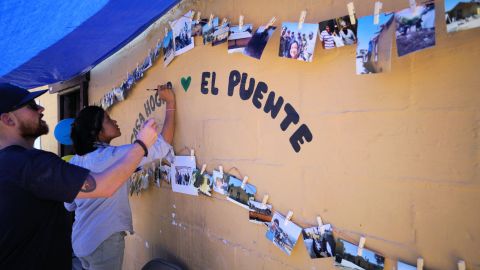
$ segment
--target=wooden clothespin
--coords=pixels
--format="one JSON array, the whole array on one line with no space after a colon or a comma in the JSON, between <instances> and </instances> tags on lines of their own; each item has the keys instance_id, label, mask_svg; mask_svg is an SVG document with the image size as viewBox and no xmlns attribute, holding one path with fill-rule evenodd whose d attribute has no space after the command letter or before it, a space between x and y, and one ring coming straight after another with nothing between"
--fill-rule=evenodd
<instances>
[{"instance_id":1,"label":"wooden clothespin","mask_svg":"<svg viewBox=\"0 0 480 270\"><path fill-rule=\"evenodd\" d=\"M242 15L240 15L239 20L239 30L242 31L244 22L244 16Z\"/></svg>"},{"instance_id":2,"label":"wooden clothespin","mask_svg":"<svg viewBox=\"0 0 480 270\"><path fill-rule=\"evenodd\" d=\"M221 25L222 26L228 22L228 19L227 18L223 18Z\"/></svg>"},{"instance_id":3,"label":"wooden clothespin","mask_svg":"<svg viewBox=\"0 0 480 270\"><path fill-rule=\"evenodd\" d=\"M208 25L211 26L212 25L212 21L214 17L214 16L212 13L209 18Z\"/></svg>"},{"instance_id":4,"label":"wooden clothespin","mask_svg":"<svg viewBox=\"0 0 480 270\"><path fill-rule=\"evenodd\" d=\"M262 201L262 207L266 207L266 205L268 201L269 195L267 194L265 194Z\"/></svg>"},{"instance_id":5,"label":"wooden clothespin","mask_svg":"<svg viewBox=\"0 0 480 270\"><path fill-rule=\"evenodd\" d=\"M301 30L303 26L306 16L307 11L305 10L303 10L300 15L300 16L298 24L298 30Z\"/></svg>"},{"instance_id":6,"label":"wooden clothespin","mask_svg":"<svg viewBox=\"0 0 480 270\"><path fill-rule=\"evenodd\" d=\"M355 13L355 9L354 4L355 3L351 2L347 4L348 13L350 18L350 22L352 25L356 24Z\"/></svg>"},{"instance_id":7,"label":"wooden clothespin","mask_svg":"<svg viewBox=\"0 0 480 270\"><path fill-rule=\"evenodd\" d=\"M219 171L223 176L223 166L220 165L219 167Z\"/></svg>"},{"instance_id":8,"label":"wooden clothespin","mask_svg":"<svg viewBox=\"0 0 480 270\"><path fill-rule=\"evenodd\" d=\"M203 174L205 172L207 165L208 164L203 164L201 169L200 174Z\"/></svg>"},{"instance_id":9,"label":"wooden clothespin","mask_svg":"<svg viewBox=\"0 0 480 270\"><path fill-rule=\"evenodd\" d=\"M247 185L248 177L249 176L245 176L243 179L241 186L242 189L245 189L246 183Z\"/></svg>"},{"instance_id":10,"label":"wooden clothespin","mask_svg":"<svg viewBox=\"0 0 480 270\"><path fill-rule=\"evenodd\" d=\"M360 239L358 247L357 254L358 256L362 256L363 252L363 250L366 240L366 238L362 236Z\"/></svg>"},{"instance_id":11,"label":"wooden clothespin","mask_svg":"<svg viewBox=\"0 0 480 270\"><path fill-rule=\"evenodd\" d=\"M201 18L201 12L197 12L196 21L199 22L200 22Z\"/></svg>"},{"instance_id":12,"label":"wooden clothespin","mask_svg":"<svg viewBox=\"0 0 480 270\"><path fill-rule=\"evenodd\" d=\"M293 215L293 211L290 210L287 215L285 219L284 226L287 226L291 219Z\"/></svg>"},{"instance_id":13,"label":"wooden clothespin","mask_svg":"<svg viewBox=\"0 0 480 270\"><path fill-rule=\"evenodd\" d=\"M193 20L195 13L195 11L189 11L191 12L190 15L189 19L192 20Z\"/></svg>"},{"instance_id":14,"label":"wooden clothespin","mask_svg":"<svg viewBox=\"0 0 480 270\"><path fill-rule=\"evenodd\" d=\"M169 28L165 27L165 36L169 35L168 34L168 29Z\"/></svg>"},{"instance_id":15,"label":"wooden clothespin","mask_svg":"<svg viewBox=\"0 0 480 270\"><path fill-rule=\"evenodd\" d=\"M415 13L416 9L416 0L409 0L409 2L410 8L412 13Z\"/></svg>"},{"instance_id":16,"label":"wooden clothespin","mask_svg":"<svg viewBox=\"0 0 480 270\"><path fill-rule=\"evenodd\" d=\"M374 13L374 25L378 25L379 23L379 15L381 10L383 6L383 3L379 1L377 1L375 2Z\"/></svg>"},{"instance_id":17,"label":"wooden clothespin","mask_svg":"<svg viewBox=\"0 0 480 270\"><path fill-rule=\"evenodd\" d=\"M417 270L423 270L424 265L424 261L423 258L418 258L417 261Z\"/></svg>"},{"instance_id":18,"label":"wooden clothespin","mask_svg":"<svg viewBox=\"0 0 480 270\"><path fill-rule=\"evenodd\" d=\"M190 156L194 156L195 154L195 153L194 149L191 149L190 152Z\"/></svg>"},{"instance_id":19,"label":"wooden clothespin","mask_svg":"<svg viewBox=\"0 0 480 270\"><path fill-rule=\"evenodd\" d=\"M320 216L317 216L317 221L321 236L322 235L325 233L325 229L323 225L324 225L322 220Z\"/></svg>"},{"instance_id":20,"label":"wooden clothespin","mask_svg":"<svg viewBox=\"0 0 480 270\"><path fill-rule=\"evenodd\" d=\"M267 29L272 26L273 26L274 22L275 24L276 18L277 17L273 17L266 26L266 30Z\"/></svg>"},{"instance_id":21,"label":"wooden clothespin","mask_svg":"<svg viewBox=\"0 0 480 270\"><path fill-rule=\"evenodd\" d=\"M458 268L458 270L466 270L466 266L465 261L461 260L459 260L457 264Z\"/></svg>"}]
</instances>

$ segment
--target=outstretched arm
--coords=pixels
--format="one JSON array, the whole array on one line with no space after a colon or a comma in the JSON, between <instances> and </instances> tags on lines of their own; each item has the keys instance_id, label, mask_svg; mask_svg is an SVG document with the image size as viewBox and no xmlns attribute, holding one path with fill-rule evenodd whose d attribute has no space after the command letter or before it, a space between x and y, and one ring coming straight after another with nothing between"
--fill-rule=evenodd
<instances>
[{"instance_id":1,"label":"outstretched arm","mask_svg":"<svg viewBox=\"0 0 480 270\"><path fill-rule=\"evenodd\" d=\"M160 99L166 101L166 114L163 127L161 133L165 141L171 145L172 145L173 141L174 134L175 128L175 111L176 107L175 100L175 95L171 88L170 90L164 86L158 85L157 89Z\"/></svg>"}]
</instances>

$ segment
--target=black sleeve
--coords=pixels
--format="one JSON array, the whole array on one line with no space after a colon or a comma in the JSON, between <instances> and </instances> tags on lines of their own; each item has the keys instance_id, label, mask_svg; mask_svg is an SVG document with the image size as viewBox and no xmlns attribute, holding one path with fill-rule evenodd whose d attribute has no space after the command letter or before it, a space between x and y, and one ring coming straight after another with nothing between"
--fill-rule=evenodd
<instances>
[{"instance_id":1,"label":"black sleeve","mask_svg":"<svg viewBox=\"0 0 480 270\"><path fill-rule=\"evenodd\" d=\"M54 154L49 152L34 149L28 151L26 163L23 169L22 177L24 187L36 196L40 198L45 199L63 202L72 202L79 192L90 171L86 169L70 164L66 162Z\"/></svg>"}]
</instances>

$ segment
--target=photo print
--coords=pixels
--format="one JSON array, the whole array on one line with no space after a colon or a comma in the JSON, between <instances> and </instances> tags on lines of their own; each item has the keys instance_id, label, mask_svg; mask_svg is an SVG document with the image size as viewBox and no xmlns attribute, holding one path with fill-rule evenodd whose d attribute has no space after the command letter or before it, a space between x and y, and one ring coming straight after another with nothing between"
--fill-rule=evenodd
<instances>
[{"instance_id":1,"label":"photo print","mask_svg":"<svg viewBox=\"0 0 480 270\"><path fill-rule=\"evenodd\" d=\"M225 173L221 172L217 170L213 170L212 175L212 181L213 189L214 191L223 195L227 195L228 187L228 183L229 175Z\"/></svg>"},{"instance_id":2,"label":"photo print","mask_svg":"<svg viewBox=\"0 0 480 270\"><path fill-rule=\"evenodd\" d=\"M228 22L216 27L215 28L213 35L212 46L216 46L218 45L226 42L228 38L229 34L229 24Z\"/></svg>"},{"instance_id":3,"label":"photo print","mask_svg":"<svg viewBox=\"0 0 480 270\"><path fill-rule=\"evenodd\" d=\"M279 248L290 256L292 251L298 240L300 234L302 230L299 226L290 221L285 224L285 217L277 212L275 212L270 223L269 223L267 232L266 233L266 238L272 242Z\"/></svg>"},{"instance_id":4,"label":"photo print","mask_svg":"<svg viewBox=\"0 0 480 270\"><path fill-rule=\"evenodd\" d=\"M383 13L379 15L379 24L373 24L373 15L363 17L358 20L358 41L356 55L356 74L365 74L386 72L390 71L391 65L391 59L392 37L394 29L393 25L394 19L394 13Z\"/></svg>"},{"instance_id":5,"label":"photo print","mask_svg":"<svg viewBox=\"0 0 480 270\"><path fill-rule=\"evenodd\" d=\"M362 256L358 256L358 246L356 245L341 239L337 239L336 244L336 252L335 261L334 265L341 269L347 269L370 270L384 270L384 265L385 259L384 257L364 248L362 254Z\"/></svg>"},{"instance_id":6,"label":"photo print","mask_svg":"<svg viewBox=\"0 0 480 270\"><path fill-rule=\"evenodd\" d=\"M397 261L397 268L395 269L400 270L417 270L417 267L415 266L410 265L402 262L401 261Z\"/></svg>"},{"instance_id":7,"label":"photo print","mask_svg":"<svg viewBox=\"0 0 480 270\"><path fill-rule=\"evenodd\" d=\"M258 59L260 59L267 44L272 35L276 28L275 26L270 26L267 28L264 26L260 26L254 34L247 45L243 53L248 56Z\"/></svg>"},{"instance_id":8,"label":"photo print","mask_svg":"<svg viewBox=\"0 0 480 270\"><path fill-rule=\"evenodd\" d=\"M212 180L211 181L212 177L205 172L201 175L201 171L197 169L197 170L194 171L193 175L194 183L194 187L198 189L198 191L202 194L210 197L212 196L211 192L211 188Z\"/></svg>"},{"instance_id":9,"label":"photo print","mask_svg":"<svg viewBox=\"0 0 480 270\"><path fill-rule=\"evenodd\" d=\"M302 232L304 243L310 256L312 259L319 258L335 257L335 239L334 239L332 226L330 224L326 224L319 227L319 226L303 229Z\"/></svg>"},{"instance_id":10,"label":"photo print","mask_svg":"<svg viewBox=\"0 0 480 270\"><path fill-rule=\"evenodd\" d=\"M194 11L190 11L178 19L169 24L173 31L173 37L175 45L175 56L180 55L194 48L194 39L192 36L192 21L191 16Z\"/></svg>"},{"instance_id":11,"label":"photo print","mask_svg":"<svg viewBox=\"0 0 480 270\"><path fill-rule=\"evenodd\" d=\"M413 12L411 8L407 8L395 13L396 29L396 40L398 57L420 50L431 47L435 45L435 7L433 2L422 5L418 5Z\"/></svg>"},{"instance_id":12,"label":"photo print","mask_svg":"<svg viewBox=\"0 0 480 270\"><path fill-rule=\"evenodd\" d=\"M212 19L211 23L209 26L208 21L202 28L203 44L205 45L212 42L213 40L213 36L215 29L219 24L219 19L218 17L214 17L216 18Z\"/></svg>"},{"instance_id":13,"label":"photo print","mask_svg":"<svg viewBox=\"0 0 480 270\"><path fill-rule=\"evenodd\" d=\"M254 200L254 197L256 193L256 187L252 185L247 183L243 189L242 186L242 180L230 175L228 183L227 196L228 194L227 200L228 200L248 210L249 210L249 204L248 204L250 200Z\"/></svg>"},{"instance_id":14,"label":"photo print","mask_svg":"<svg viewBox=\"0 0 480 270\"><path fill-rule=\"evenodd\" d=\"M357 43L357 24L353 25L350 20L350 16L346 15L341 17L325 21L319 23L319 38L322 43L322 49L331 49L344 46L353 45Z\"/></svg>"},{"instance_id":15,"label":"photo print","mask_svg":"<svg viewBox=\"0 0 480 270\"><path fill-rule=\"evenodd\" d=\"M173 31L169 31L165 37L164 36L163 45L163 55L164 65L165 67L169 65L172 60L174 59L175 55L175 50L173 38Z\"/></svg>"},{"instance_id":16,"label":"photo print","mask_svg":"<svg viewBox=\"0 0 480 270\"><path fill-rule=\"evenodd\" d=\"M259 224L263 224L267 226L271 222L273 214L272 211L272 206L268 204L262 204L261 202L257 202L253 200L249 200L248 202L249 208L249 221L253 223Z\"/></svg>"},{"instance_id":17,"label":"photo print","mask_svg":"<svg viewBox=\"0 0 480 270\"><path fill-rule=\"evenodd\" d=\"M229 31L230 33L228 39L228 53L243 53L245 49L253 35L252 36L253 30L253 25L251 24L246 24L242 26L241 30L239 26L236 26L230 27Z\"/></svg>"},{"instance_id":18,"label":"photo print","mask_svg":"<svg viewBox=\"0 0 480 270\"><path fill-rule=\"evenodd\" d=\"M194 187L195 180L192 173L196 170L195 157L193 156L175 156L175 159L171 167L172 168L171 175L172 190L175 192L181 193L198 196L198 189Z\"/></svg>"},{"instance_id":19,"label":"photo print","mask_svg":"<svg viewBox=\"0 0 480 270\"><path fill-rule=\"evenodd\" d=\"M471 29L475 28L480 27L480 1L476 0L445 0L445 16L447 32L449 33Z\"/></svg>"},{"instance_id":20,"label":"photo print","mask_svg":"<svg viewBox=\"0 0 480 270\"><path fill-rule=\"evenodd\" d=\"M281 57L294 59L307 62L312 62L313 58L318 30L318 24L303 24L302 29L298 29L298 22L285 22L282 24L282 28L280 36L279 55Z\"/></svg>"},{"instance_id":21,"label":"photo print","mask_svg":"<svg viewBox=\"0 0 480 270\"><path fill-rule=\"evenodd\" d=\"M192 37L198 36L202 36L202 30L203 26L207 24L208 21L206 19L202 19L200 20L193 20L192 23Z\"/></svg>"}]
</instances>

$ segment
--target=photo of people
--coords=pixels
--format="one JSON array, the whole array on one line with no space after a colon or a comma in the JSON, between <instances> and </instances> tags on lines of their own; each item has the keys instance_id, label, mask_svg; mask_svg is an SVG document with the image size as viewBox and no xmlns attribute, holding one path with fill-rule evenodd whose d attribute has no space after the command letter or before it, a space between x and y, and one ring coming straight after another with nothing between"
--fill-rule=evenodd
<instances>
[{"instance_id":1,"label":"photo of people","mask_svg":"<svg viewBox=\"0 0 480 270\"><path fill-rule=\"evenodd\" d=\"M417 6L414 12L411 8L407 8L395 13L396 29L396 35L397 51L399 56L403 56L410 53L423 49L431 47L435 45L435 7L433 2L426 4Z\"/></svg>"},{"instance_id":2,"label":"photo of people","mask_svg":"<svg viewBox=\"0 0 480 270\"><path fill-rule=\"evenodd\" d=\"M356 55L356 74L365 74L386 72L390 71L391 63L391 57L392 37L394 29L393 25L394 17L393 13L383 13L379 15L379 24L373 24L373 15L363 17L358 20L358 41Z\"/></svg>"},{"instance_id":3,"label":"photo of people","mask_svg":"<svg viewBox=\"0 0 480 270\"><path fill-rule=\"evenodd\" d=\"M319 228L318 226L305 229L302 230L302 233L305 245L309 254L312 259L317 258L335 257L335 240L333 236L333 232L331 224L326 224Z\"/></svg>"},{"instance_id":4,"label":"photo of people","mask_svg":"<svg viewBox=\"0 0 480 270\"><path fill-rule=\"evenodd\" d=\"M290 221L285 225L285 219L282 215L277 212L275 212L270 223L269 223L267 232L266 233L266 238L272 242L279 248L290 256L292 251L298 240L300 234L302 230L299 226Z\"/></svg>"},{"instance_id":5,"label":"photo of people","mask_svg":"<svg viewBox=\"0 0 480 270\"><path fill-rule=\"evenodd\" d=\"M170 24L173 31L173 35L175 46L175 56L180 55L194 48L194 39L192 36L192 21L191 16L193 11L190 11L184 15Z\"/></svg>"},{"instance_id":6,"label":"photo of people","mask_svg":"<svg viewBox=\"0 0 480 270\"><path fill-rule=\"evenodd\" d=\"M400 261L397 261L397 270L416 270L417 268L418 267L414 266L404 263Z\"/></svg>"},{"instance_id":7,"label":"photo of people","mask_svg":"<svg viewBox=\"0 0 480 270\"><path fill-rule=\"evenodd\" d=\"M260 26L254 34L252 38L250 40L248 44L243 53L248 56L258 59L260 59L267 44L272 35L276 28L277 27L271 26L267 28L264 26Z\"/></svg>"},{"instance_id":8,"label":"photo of people","mask_svg":"<svg viewBox=\"0 0 480 270\"><path fill-rule=\"evenodd\" d=\"M347 269L370 270L384 270L384 265L385 259L384 257L364 248L362 254L362 256L358 256L358 246L346 241L341 239L337 239L336 244L335 266L341 269Z\"/></svg>"},{"instance_id":9,"label":"photo of people","mask_svg":"<svg viewBox=\"0 0 480 270\"><path fill-rule=\"evenodd\" d=\"M198 189L198 191L202 194L210 197L212 196L211 192L211 188L212 180L211 181L212 177L205 172L201 175L201 171L197 169L197 170L194 171L193 175L194 183L194 187Z\"/></svg>"},{"instance_id":10,"label":"photo of people","mask_svg":"<svg viewBox=\"0 0 480 270\"><path fill-rule=\"evenodd\" d=\"M352 25L350 20L350 16L346 15L341 17L325 21L319 23L319 31L320 33L319 38L322 43L322 49L331 49L344 46L353 45L357 43L357 25Z\"/></svg>"},{"instance_id":11,"label":"photo of people","mask_svg":"<svg viewBox=\"0 0 480 270\"><path fill-rule=\"evenodd\" d=\"M318 24L303 24L302 29L298 29L298 22L292 23L287 22L282 24L282 30L280 35L279 56L282 57L294 59L307 62L312 62L313 58L318 30Z\"/></svg>"},{"instance_id":12,"label":"photo of people","mask_svg":"<svg viewBox=\"0 0 480 270\"><path fill-rule=\"evenodd\" d=\"M213 170L212 175L212 181L213 189L214 191L223 195L227 195L228 186L228 182L229 176L226 174L217 170Z\"/></svg>"},{"instance_id":13,"label":"photo of people","mask_svg":"<svg viewBox=\"0 0 480 270\"><path fill-rule=\"evenodd\" d=\"M227 193L228 195L227 200L228 200L248 210L249 210L249 206L248 201L253 200L256 193L256 187L252 185L247 183L243 189L242 186L242 181L237 178L233 176L229 177Z\"/></svg>"},{"instance_id":14,"label":"photo of people","mask_svg":"<svg viewBox=\"0 0 480 270\"><path fill-rule=\"evenodd\" d=\"M213 35L212 46L215 46L223 43L227 41L229 33L229 23L225 23L215 28Z\"/></svg>"},{"instance_id":15,"label":"photo of people","mask_svg":"<svg viewBox=\"0 0 480 270\"><path fill-rule=\"evenodd\" d=\"M219 18L217 17L215 17L212 21L210 25L208 23L203 26L202 29L203 43L204 45L212 42L213 40L213 34L215 29L219 24Z\"/></svg>"},{"instance_id":16,"label":"photo of people","mask_svg":"<svg viewBox=\"0 0 480 270\"><path fill-rule=\"evenodd\" d=\"M205 24L207 24L208 21L206 19L202 19L200 20L192 20L192 37L199 36L203 35L202 34L202 29Z\"/></svg>"},{"instance_id":17,"label":"photo of people","mask_svg":"<svg viewBox=\"0 0 480 270\"><path fill-rule=\"evenodd\" d=\"M272 211L272 206L268 204L263 205L261 202L257 202L253 200L249 200L248 202L249 208L249 218L250 222L258 224L263 224L267 226L271 222L273 214Z\"/></svg>"},{"instance_id":18,"label":"photo of people","mask_svg":"<svg viewBox=\"0 0 480 270\"><path fill-rule=\"evenodd\" d=\"M447 28L448 33L466 30L475 28L480 27L480 1L456 0L445 0L445 17Z\"/></svg>"},{"instance_id":19,"label":"photo of people","mask_svg":"<svg viewBox=\"0 0 480 270\"><path fill-rule=\"evenodd\" d=\"M198 189L194 186L195 180L192 173L196 170L195 157L193 156L175 156L174 164L173 162L172 166L171 179L172 186L172 190L175 192L181 193L198 196Z\"/></svg>"},{"instance_id":20,"label":"photo of people","mask_svg":"<svg viewBox=\"0 0 480 270\"><path fill-rule=\"evenodd\" d=\"M165 67L169 65L172 60L174 59L175 55L175 51L173 39L173 31L169 31L165 37L164 36L163 45L163 55L164 65Z\"/></svg>"},{"instance_id":21,"label":"photo of people","mask_svg":"<svg viewBox=\"0 0 480 270\"><path fill-rule=\"evenodd\" d=\"M244 24L241 29L237 26L230 27L230 33L228 39L228 53L243 53L244 50L251 38L252 38L253 26L252 24Z\"/></svg>"}]
</instances>

